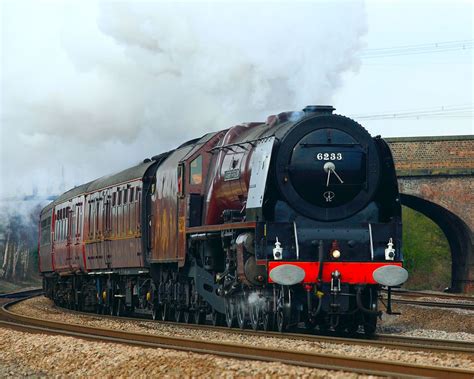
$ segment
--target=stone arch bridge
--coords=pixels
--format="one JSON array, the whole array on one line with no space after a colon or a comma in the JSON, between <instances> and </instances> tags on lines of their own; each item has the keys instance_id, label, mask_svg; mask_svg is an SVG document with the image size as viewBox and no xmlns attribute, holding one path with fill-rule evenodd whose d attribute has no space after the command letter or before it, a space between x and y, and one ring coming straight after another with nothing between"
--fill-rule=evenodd
<instances>
[{"instance_id":1,"label":"stone arch bridge","mask_svg":"<svg viewBox=\"0 0 474 379\"><path fill-rule=\"evenodd\" d=\"M387 138L395 160L402 204L422 213L438 224L445 234L450 245L452 260L451 291L456 292L474 292L474 177L474 136L469 134L464 136Z\"/></svg>"}]
</instances>

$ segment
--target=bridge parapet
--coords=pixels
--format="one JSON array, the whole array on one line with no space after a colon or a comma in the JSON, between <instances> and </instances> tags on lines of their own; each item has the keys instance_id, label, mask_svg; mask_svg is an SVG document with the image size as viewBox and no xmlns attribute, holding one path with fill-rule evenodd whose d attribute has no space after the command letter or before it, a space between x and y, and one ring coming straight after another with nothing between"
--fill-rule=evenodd
<instances>
[{"instance_id":1,"label":"bridge parapet","mask_svg":"<svg viewBox=\"0 0 474 379\"><path fill-rule=\"evenodd\" d=\"M474 135L462 135L460 136L441 136L419 137L409 137L387 138L394 157L397 170L398 177L413 176L456 175L474 175Z\"/></svg>"}]
</instances>

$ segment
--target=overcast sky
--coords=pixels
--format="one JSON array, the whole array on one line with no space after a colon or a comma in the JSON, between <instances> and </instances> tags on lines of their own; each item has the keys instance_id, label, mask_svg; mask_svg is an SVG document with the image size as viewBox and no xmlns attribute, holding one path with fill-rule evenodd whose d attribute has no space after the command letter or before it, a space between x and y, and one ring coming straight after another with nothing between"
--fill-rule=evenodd
<instances>
[{"instance_id":1,"label":"overcast sky","mask_svg":"<svg viewBox=\"0 0 474 379\"><path fill-rule=\"evenodd\" d=\"M300 109L309 104L333 104L338 113L353 116L373 134L398 136L473 134L473 1L276 2L180 3L176 5L147 1L132 5L125 2L46 1L0 0L1 24L1 126L0 133L1 175L0 197L30 192L35 185L43 193L53 193L137 163L144 158L174 147L187 139L243 121L258 121L275 112Z\"/></svg>"},{"instance_id":2,"label":"overcast sky","mask_svg":"<svg viewBox=\"0 0 474 379\"><path fill-rule=\"evenodd\" d=\"M415 136L438 135L473 134L474 83L472 42L474 38L474 1L418 1L374 1L366 3L368 29L364 38L368 49L386 48L470 40L470 49L460 50L456 48L458 44L451 44L454 50L436 52L425 54L413 48L412 54L363 59L358 73L345 75L344 86L335 94L335 105L341 113L357 115L369 115L407 110L424 111L428 109L445 107L471 109L466 113L456 112L450 115L427 116L393 121L389 120L379 120L367 121L361 120L370 132L384 136ZM425 46L425 50L436 51Z\"/></svg>"}]
</instances>

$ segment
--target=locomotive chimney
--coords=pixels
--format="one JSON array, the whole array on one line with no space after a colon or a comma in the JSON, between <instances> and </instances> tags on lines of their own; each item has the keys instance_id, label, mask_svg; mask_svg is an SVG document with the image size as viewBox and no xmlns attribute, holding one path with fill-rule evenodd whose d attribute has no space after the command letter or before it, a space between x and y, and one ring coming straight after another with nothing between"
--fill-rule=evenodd
<instances>
[{"instance_id":1,"label":"locomotive chimney","mask_svg":"<svg viewBox=\"0 0 474 379\"><path fill-rule=\"evenodd\" d=\"M307 114L315 113L326 114L332 114L332 113L335 109L335 108L329 105L308 105L302 110Z\"/></svg>"}]
</instances>

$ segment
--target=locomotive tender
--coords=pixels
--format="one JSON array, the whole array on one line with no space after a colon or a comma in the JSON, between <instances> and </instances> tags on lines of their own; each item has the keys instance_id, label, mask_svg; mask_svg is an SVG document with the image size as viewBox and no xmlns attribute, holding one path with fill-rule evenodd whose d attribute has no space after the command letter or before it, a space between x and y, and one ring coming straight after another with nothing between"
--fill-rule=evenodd
<instances>
[{"instance_id":1,"label":"locomotive tender","mask_svg":"<svg viewBox=\"0 0 474 379\"><path fill-rule=\"evenodd\" d=\"M239 125L186 142L174 150L153 157L134 167L71 189L41 211L39 229L39 263L45 294L61 306L120 315L129 312L151 313L153 318L200 323L210 314L213 323L234 326L284 330L303 321L308 328L355 331L362 327L367 335L374 333L378 314L378 295L382 286L398 286L408 278L402 266L401 237L401 209L393 160L388 145L379 137L372 138L366 130L353 120L333 113L332 106L307 106L303 111L282 113L268 118L266 122Z\"/></svg>"}]
</instances>

